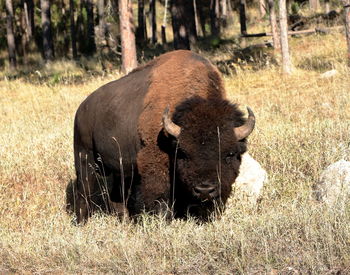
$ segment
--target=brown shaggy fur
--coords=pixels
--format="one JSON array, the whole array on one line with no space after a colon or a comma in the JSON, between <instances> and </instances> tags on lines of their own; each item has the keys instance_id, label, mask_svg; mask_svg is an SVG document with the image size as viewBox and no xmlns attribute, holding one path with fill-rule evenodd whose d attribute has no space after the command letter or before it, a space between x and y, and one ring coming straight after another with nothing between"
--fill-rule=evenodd
<instances>
[{"instance_id":1,"label":"brown shaggy fur","mask_svg":"<svg viewBox=\"0 0 350 275\"><path fill-rule=\"evenodd\" d=\"M177 105L181 102L195 95L205 98L225 98L223 84L219 71L205 59L189 51L180 50L175 52L170 52L159 57L151 74L149 90L145 98L144 103L145 107L140 117L138 125L139 134L145 145L138 154L137 159L137 166L140 174L148 176L142 178L142 192L144 195L144 202L147 209L152 209L155 200L166 199L169 195L170 190L169 167L168 155L158 149L157 138L162 126L160 124L164 110L169 105L171 114Z\"/></svg>"},{"instance_id":2,"label":"brown shaggy fur","mask_svg":"<svg viewBox=\"0 0 350 275\"><path fill-rule=\"evenodd\" d=\"M181 50L164 54L120 79L107 84L90 95L81 105L76 114L74 130L75 165L77 175L76 190L73 203L78 222L85 221L97 207L113 212L113 205L121 202L125 203L130 215L134 216L144 211L160 213L174 206L176 216L183 217L189 214L205 219L215 209L214 205L218 203L224 205L231 191L231 184L238 175L241 154L247 149L245 140L237 141L232 128L240 126L245 122L243 115L236 106L227 102L222 79L217 69L207 60L192 52ZM179 138L172 137L164 130L161 122L163 111L169 106L173 121L182 128ZM219 191L213 200L202 200L194 190L203 184L213 186ZM105 178L105 184L101 188L101 177ZM104 207L99 206L102 201L108 205ZM101 196L96 199L98 192ZM108 194L105 199L103 193Z\"/></svg>"}]
</instances>

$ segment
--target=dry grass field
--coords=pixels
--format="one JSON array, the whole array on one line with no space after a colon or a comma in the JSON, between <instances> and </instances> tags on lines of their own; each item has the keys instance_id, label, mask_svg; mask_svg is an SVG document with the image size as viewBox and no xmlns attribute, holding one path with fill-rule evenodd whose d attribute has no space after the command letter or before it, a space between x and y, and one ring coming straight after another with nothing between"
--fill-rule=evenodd
<instances>
[{"instance_id":1,"label":"dry grass field","mask_svg":"<svg viewBox=\"0 0 350 275\"><path fill-rule=\"evenodd\" d=\"M0 273L78 273L87 274L104 273L127 274L350 274L350 207L329 209L311 199L311 187L317 181L322 170L331 163L340 159L350 160L350 72L345 63L345 41L343 33L323 36L309 36L302 39L292 38L291 44L295 69L293 76L283 77L277 67L271 66L258 70L238 70L237 74L225 78L227 90L232 101L240 103L242 108L248 104L254 111L257 118L257 126L249 140L249 151L269 173L269 182L264 188L261 203L258 208L251 208L233 195L222 218L211 223L199 225L192 221L173 220L169 225L164 220L146 215L140 224L117 221L115 217L97 214L84 226L75 226L71 224L72 217L65 212L65 188L74 177L72 139L74 114L81 101L96 88L121 76L116 73L92 77L78 83L68 81L73 74L85 76L73 63L57 63L32 76L10 80L3 74L0 81ZM40 77L51 70L58 71L64 80L40 81ZM321 78L320 73L335 68L339 73L331 78ZM208 56L213 59L221 57Z\"/></svg>"}]
</instances>

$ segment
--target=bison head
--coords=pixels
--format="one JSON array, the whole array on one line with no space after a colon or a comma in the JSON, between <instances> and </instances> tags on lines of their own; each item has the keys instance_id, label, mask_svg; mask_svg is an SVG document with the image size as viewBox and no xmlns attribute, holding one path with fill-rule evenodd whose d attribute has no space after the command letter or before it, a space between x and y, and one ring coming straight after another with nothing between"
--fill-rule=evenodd
<instances>
[{"instance_id":1,"label":"bison head","mask_svg":"<svg viewBox=\"0 0 350 275\"><path fill-rule=\"evenodd\" d=\"M214 202L218 202L225 203L231 191L231 185L238 175L241 162L241 156L246 150L246 138L254 130L255 118L253 113L248 106L249 115L247 121L243 117L243 113L239 110L235 104L231 104L227 100L217 99L205 99L198 97L193 97L183 102L177 106L171 119L169 115L169 109L165 110L163 116L163 125L165 132L169 135L171 140L170 151L171 162L174 170L173 177L174 177L176 200L184 201L188 205L202 205Z\"/></svg>"}]
</instances>

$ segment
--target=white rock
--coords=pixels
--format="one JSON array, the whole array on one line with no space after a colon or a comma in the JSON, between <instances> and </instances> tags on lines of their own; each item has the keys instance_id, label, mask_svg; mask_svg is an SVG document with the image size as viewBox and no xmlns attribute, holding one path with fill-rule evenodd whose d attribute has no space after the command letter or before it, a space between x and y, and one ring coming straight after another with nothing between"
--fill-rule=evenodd
<instances>
[{"instance_id":1,"label":"white rock","mask_svg":"<svg viewBox=\"0 0 350 275\"><path fill-rule=\"evenodd\" d=\"M341 160L334 163L327 167L321 174L320 179L313 187L313 194L316 200L323 202L330 206L332 206L339 203L343 203L347 201L350 195L350 161Z\"/></svg>"},{"instance_id":2,"label":"white rock","mask_svg":"<svg viewBox=\"0 0 350 275\"><path fill-rule=\"evenodd\" d=\"M247 153L242 155L242 161L239 174L233 186L234 196L237 196L245 198L251 203L255 205L261 193L262 189L264 185L267 181L267 172L262 168L260 164Z\"/></svg>"},{"instance_id":3,"label":"white rock","mask_svg":"<svg viewBox=\"0 0 350 275\"><path fill-rule=\"evenodd\" d=\"M338 74L338 71L334 69L332 70L331 70L321 74L320 77L323 78L329 78L334 76Z\"/></svg>"}]
</instances>

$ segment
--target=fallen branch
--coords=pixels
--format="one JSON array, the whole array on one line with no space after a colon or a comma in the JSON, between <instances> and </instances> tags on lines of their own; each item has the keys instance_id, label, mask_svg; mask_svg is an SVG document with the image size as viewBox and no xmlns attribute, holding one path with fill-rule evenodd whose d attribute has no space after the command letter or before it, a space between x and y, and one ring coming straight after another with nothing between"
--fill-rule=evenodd
<instances>
[{"instance_id":1,"label":"fallen branch","mask_svg":"<svg viewBox=\"0 0 350 275\"><path fill-rule=\"evenodd\" d=\"M295 31L289 31L288 34L289 35L308 34L313 33L328 33L332 31L338 31L343 29L345 27L341 26L336 26L336 27L318 28L309 29L305 30ZM264 33L248 34L243 35L240 37L257 37L272 36L272 33L268 32L262 32Z\"/></svg>"}]
</instances>

